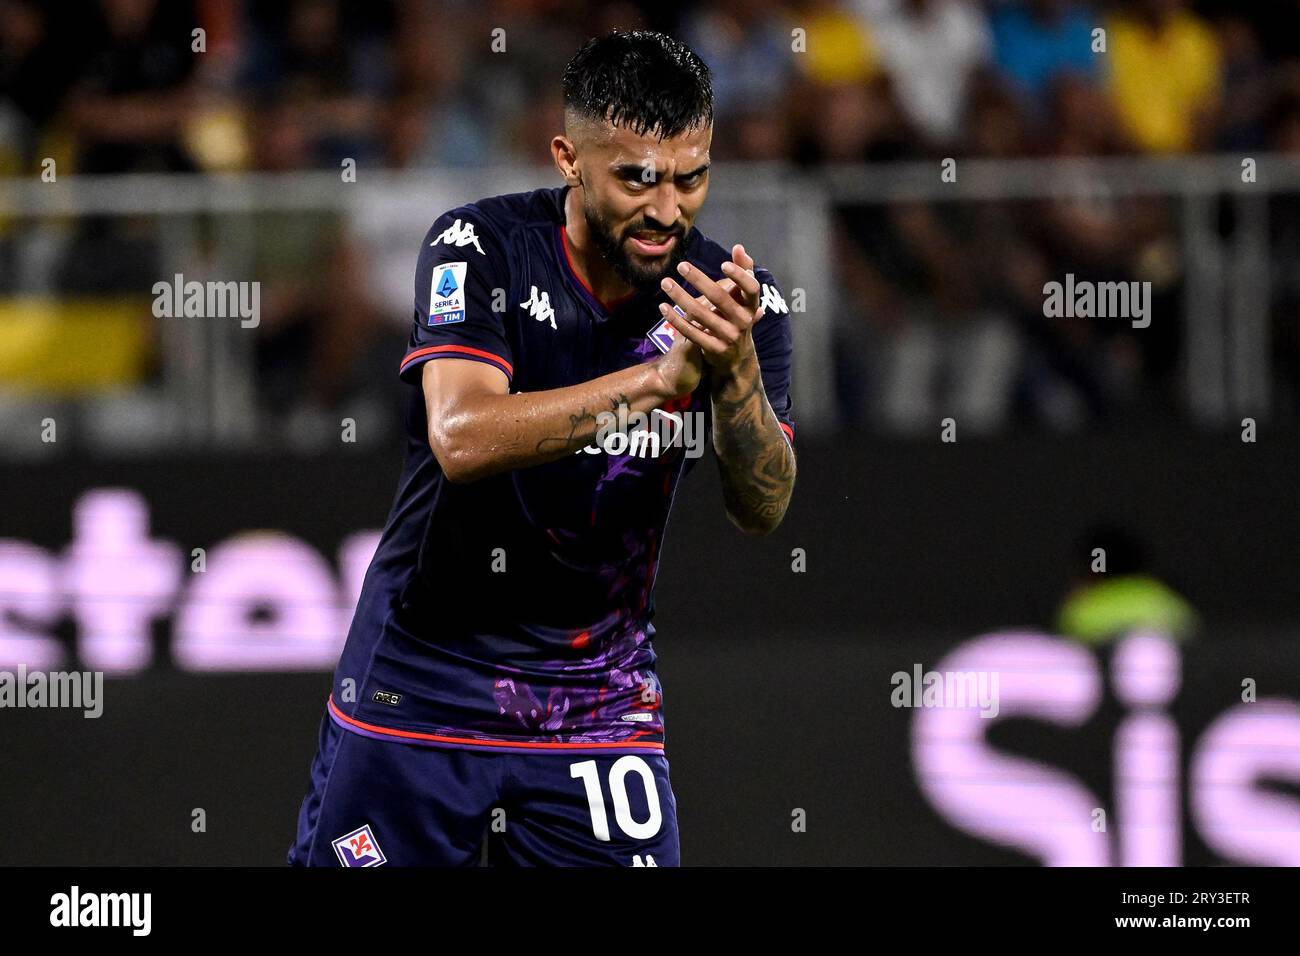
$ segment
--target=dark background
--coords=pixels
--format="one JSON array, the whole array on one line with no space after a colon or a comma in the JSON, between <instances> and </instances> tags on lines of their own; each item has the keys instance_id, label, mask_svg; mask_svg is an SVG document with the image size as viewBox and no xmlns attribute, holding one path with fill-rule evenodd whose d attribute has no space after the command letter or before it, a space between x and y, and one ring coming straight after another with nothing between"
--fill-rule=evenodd
<instances>
[{"instance_id":1,"label":"dark background","mask_svg":"<svg viewBox=\"0 0 1300 956\"><path fill-rule=\"evenodd\" d=\"M1185 650L1182 691L1172 709L1186 753L1210 720L1237 702L1243 675L1256 678L1262 695L1300 698L1300 655L1295 654L1297 598L1292 542L1300 531L1300 511L1292 491L1299 453L1295 441L1267 435L1250 445L1233 435L1097 436L1094 440L801 446L798 488L788 520L770 539L747 539L726 524L712 462L696 470L677 501L657 591L660 660L684 861L693 864L1007 864L1035 862L1028 855L968 837L937 815L918 790L908 747L911 712L890 706L890 675L919 663L930 669L958 642L1008 626L1047 630L1070 573L1071 543L1089 519L1120 519L1148 541L1158 567L1206 617L1202 632ZM279 864L291 838L329 682L328 674L198 674L179 672L168 661L166 619L158 622L156 665L140 676L106 681L104 715L95 721L68 710L0 711L0 813L11 834L0 849L5 864ZM88 487L132 487L148 497L152 536L207 548L236 532L269 527L299 536L330 558L345 533L382 525L397 469L393 456L362 453L313 458L187 458L29 466L5 479L6 534L58 551L68 542L70 503ZM1073 731L1025 720L1003 720L989 735L993 745L1065 769L1109 800L1113 733L1123 708L1108 695L1092 719ZM1208 851L1187 822L1183 849L1187 864L1227 863ZM191 833L190 812L207 810L208 832ZM807 572L789 571L794 547L807 550ZM807 811L807 832L791 832L793 809ZM74 640L70 620L58 632ZM1280 780L1278 793L1300 793Z\"/></svg>"}]
</instances>

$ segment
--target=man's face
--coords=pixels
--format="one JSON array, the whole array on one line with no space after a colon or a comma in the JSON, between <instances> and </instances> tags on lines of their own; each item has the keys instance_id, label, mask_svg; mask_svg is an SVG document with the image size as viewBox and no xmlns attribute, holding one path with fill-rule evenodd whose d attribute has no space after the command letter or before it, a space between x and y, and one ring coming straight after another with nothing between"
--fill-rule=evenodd
<instances>
[{"instance_id":1,"label":"man's face","mask_svg":"<svg viewBox=\"0 0 1300 956\"><path fill-rule=\"evenodd\" d=\"M584 209L585 219L599 250L621 278L639 291L654 290L665 275L674 274L677 265L684 257L685 239L707 195L711 124L660 142L653 134L639 136L623 127L606 126L607 135L598 143L587 144L582 160Z\"/></svg>"}]
</instances>

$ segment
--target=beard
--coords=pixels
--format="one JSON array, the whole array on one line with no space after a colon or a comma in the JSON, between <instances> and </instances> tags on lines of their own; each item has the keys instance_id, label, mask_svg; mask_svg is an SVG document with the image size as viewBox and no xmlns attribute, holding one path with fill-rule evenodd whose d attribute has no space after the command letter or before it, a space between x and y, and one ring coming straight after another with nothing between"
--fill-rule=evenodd
<instances>
[{"instance_id":1,"label":"beard","mask_svg":"<svg viewBox=\"0 0 1300 956\"><path fill-rule=\"evenodd\" d=\"M611 224L588 202L584 200L584 215L590 233L599 251L620 278L639 293L658 292L661 279L668 275L676 276L676 267L685 257L684 230L675 225L670 230L639 220L617 234ZM676 239L667 253L655 258L636 256L627 251L627 240L633 234L642 231L670 234Z\"/></svg>"}]
</instances>

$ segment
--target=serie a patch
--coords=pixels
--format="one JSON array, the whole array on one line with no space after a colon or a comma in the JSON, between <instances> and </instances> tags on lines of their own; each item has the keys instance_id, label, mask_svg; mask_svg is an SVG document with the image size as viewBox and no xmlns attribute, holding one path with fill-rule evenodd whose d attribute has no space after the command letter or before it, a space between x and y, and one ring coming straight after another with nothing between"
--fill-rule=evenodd
<instances>
[{"instance_id":1,"label":"serie a patch","mask_svg":"<svg viewBox=\"0 0 1300 956\"><path fill-rule=\"evenodd\" d=\"M463 261L438 264L434 267L431 284L430 302L427 323L430 327L440 325L462 322L466 319L465 286L467 263Z\"/></svg>"}]
</instances>

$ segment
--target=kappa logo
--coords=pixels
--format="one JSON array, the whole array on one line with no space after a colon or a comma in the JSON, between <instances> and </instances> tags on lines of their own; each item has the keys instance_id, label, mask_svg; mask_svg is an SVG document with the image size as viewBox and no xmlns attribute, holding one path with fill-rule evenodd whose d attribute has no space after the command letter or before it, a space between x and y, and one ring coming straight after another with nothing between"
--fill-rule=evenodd
<instances>
[{"instance_id":1,"label":"kappa logo","mask_svg":"<svg viewBox=\"0 0 1300 956\"><path fill-rule=\"evenodd\" d=\"M382 865L387 860L377 843L368 824L333 841L332 845L343 867L370 867Z\"/></svg>"},{"instance_id":2,"label":"kappa logo","mask_svg":"<svg viewBox=\"0 0 1300 956\"><path fill-rule=\"evenodd\" d=\"M485 255L475 231L473 223L468 222L462 223L462 219L456 218L452 224L430 243L430 246L445 243L459 247L472 245L481 255Z\"/></svg>"},{"instance_id":3,"label":"kappa logo","mask_svg":"<svg viewBox=\"0 0 1300 956\"><path fill-rule=\"evenodd\" d=\"M523 302L519 303L519 307L528 309L528 314L539 321L548 321L552 329L557 329L555 318L555 313L550 301L548 292L544 291L539 292L538 287L534 284L531 288L530 298Z\"/></svg>"},{"instance_id":4,"label":"kappa logo","mask_svg":"<svg viewBox=\"0 0 1300 956\"><path fill-rule=\"evenodd\" d=\"M765 313L782 314L789 311L786 303L778 290L773 286L763 283L761 287L761 297L760 304L763 308Z\"/></svg>"}]
</instances>

